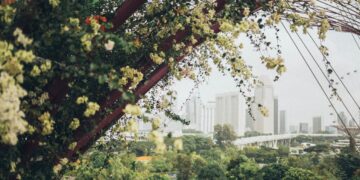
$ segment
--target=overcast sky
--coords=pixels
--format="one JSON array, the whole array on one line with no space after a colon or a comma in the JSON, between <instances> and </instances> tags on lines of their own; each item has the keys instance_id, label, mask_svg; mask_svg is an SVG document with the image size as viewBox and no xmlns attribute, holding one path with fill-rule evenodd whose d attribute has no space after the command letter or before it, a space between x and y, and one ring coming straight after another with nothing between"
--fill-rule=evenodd
<instances>
[{"instance_id":1,"label":"overcast sky","mask_svg":"<svg viewBox=\"0 0 360 180\"><path fill-rule=\"evenodd\" d=\"M286 73L282 75L279 81L274 83L274 88L275 94L279 99L279 110L287 110L287 125L298 125L299 122L308 122L312 127L312 116L323 116L323 124L327 125L332 123L335 119L335 115L330 115L333 111L329 106L329 104L316 82L289 38L282 28L280 32L280 37L283 55L287 69ZM360 70L360 51L349 33L329 32L325 44L330 50L330 61L340 76L344 76L344 81L359 104L360 102L360 72L354 73L354 70ZM212 73L206 83L200 85L198 91L203 102L211 101L215 100L215 95L220 93L232 91L238 91L231 76L224 76L214 68ZM243 56L247 63L253 66L254 74L259 75L268 75L271 79L275 76L274 72L265 68L261 63L259 58L260 54L251 46L245 37L241 37L239 41L243 42L245 47L243 51ZM178 106L184 103L194 85L190 80L183 80L174 84L174 88L178 91ZM344 91L342 86L339 83L338 87L341 96L349 107L355 118L359 119L359 110ZM320 73L310 57L300 43L296 38L297 44L303 48L302 52L305 54L307 59L311 64L317 75L320 79L328 93L330 90L327 85L325 80ZM312 42L307 36L302 36L322 67L324 67L321 55ZM336 106L339 111L345 111L338 100L333 99ZM270 37L274 33L270 31L267 33ZM316 37L316 31L312 31L311 34ZM360 43L360 38L355 37ZM348 71L351 74L347 75ZM349 120L349 115L347 114Z\"/></svg>"}]
</instances>

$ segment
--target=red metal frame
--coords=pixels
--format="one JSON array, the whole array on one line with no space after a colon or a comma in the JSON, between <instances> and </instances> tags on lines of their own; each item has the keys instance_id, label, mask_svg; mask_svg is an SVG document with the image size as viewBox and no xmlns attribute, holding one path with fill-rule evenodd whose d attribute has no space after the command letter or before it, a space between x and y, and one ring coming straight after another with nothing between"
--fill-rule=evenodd
<instances>
[{"instance_id":1,"label":"red metal frame","mask_svg":"<svg viewBox=\"0 0 360 180\"><path fill-rule=\"evenodd\" d=\"M116 11L116 13L112 21L114 25L112 31L117 29L120 26L138 9L147 1L145 0L125 0L122 4ZM69 88L67 84L68 84L69 80L67 79L55 78L46 88L46 90L49 94L49 98L51 103L56 104L60 104L62 100L65 96L68 91ZM28 142L24 145L23 150L28 153L24 153L26 154L31 154L32 151L37 148L38 143L39 139L35 138L34 140ZM15 0L4 0L3 3L12 4L10 3L15 2ZM56 108L50 113L54 114L58 111L57 110Z\"/></svg>"},{"instance_id":2,"label":"red metal frame","mask_svg":"<svg viewBox=\"0 0 360 180\"><path fill-rule=\"evenodd\" d=\"M130 16L146 2L146 0L126 0L126 1L122 3L122 4L116 11L116 13L112 20L113 26L112 30L115 30L121 26Z\"/></svg>"},{"instance_id":3,"label":"red metal frame","mask_svg":"<svg viewBox=\"0 0 360 180\"><path fill-rule=\"evenodd\" d=\"M188 36L190 30L189 27L185 27L185 29L184 30L180 30L174 35L172 35L164 40L160 45L159 48L161 51L165 51L165 52L172 48L172 47L174 40L177 42L181 42L185 39L184 38ZM108 107L112 105L117 99L121 97L122 93L116 90L111 92L110 92L109 96L101 103L101 109L103 109ZM150 68L152 64L149 57L143 57L143 58L138 61L141 62L145 62L143 66L139 68L141 69L140 70L143 74L147 72ZM216 8L215 8L217 13L218 12L224 8L225 4L225 0L217 0L218 4Z\"/></svg>"},{"instance_id":4,"label":"red metal frame","mask_svg":"<svg viewBox=\"0 0 360 180\"><path fill-rule=\"evenodd\" d=\"M125 0L118 8L112 20L113 26L112 30L110 31L114 31L124 24L127 19L137 10L147 1L145 0ZM65 96L68 90L68 85L67 87L68 80L58 78L53 80L53 81L48 88L49 96L52 103L59 103Z\"/></svg>"},{"instance_id":5,"label":"red metal frame","mask_svg":"<svg viewBox=\"0 0 360 180\"><path fill-rule=\"evenodd\" d=\"M117 108L110 114L101 120L93 130L85 134L78 139L76 148L73 150L69 150L66 155L67 159L71 159L77 151L84 152L101 133L103 129L104 130L108 129L111 125L113 123L117 120L124 115L123 110L126 104L124 104ZM169 67L167 64L163 64L154 71L148 80L139 85L137 89L134 92L137 101L144 95L153 87L163 78L167 75L169 71ZM117 100L121 96L121 92L114 92L111 96L113 102ZM216 33L220 32L219 25L216 21L212 27L213 31ZM204 41L198 36L198 43L194 45L189 44L186 46L192 46L196 47ZM185 55L176 58L176 61L180 62L187 56Z\"/></svg>"},{"instance_id":6,"label":"red metal frame","mask_svg":"<svg viewBox=\"0 0 360 180\"><path fill-rule=\"evenodd\" d=\"M96 139L100 136L102 131L107 130L113 123L124 115L123 110L126 104L123 104L117 108L110 114L101 120L93 130L87 133L80 137L77 141L77 145L74 150L69 150L66 154L67 159L73 159L75 153L79 151L82 152L86 151ZM136 97L137 102L140 98L140 97L144 95L162 79L166 76L169 71L169 68L167 64L163 64L154 71L148 80L147 80L138 86L134 93ZM121 92L116 92L111 93L108 99L109 101L105 104L109 105L116 101L121 96ZM225 5L225 0L218 0L218 6L216 9L217 12L221 10ZM220 32L220 25L216 21L212 27L212 28L215 33ZM186 33L179 31L174 38L183 39L186 35ZM203 42L203 39L197 37L198 43L194 45L189 44L186 46L197 46ZM171 44L166 43L166 39L165 41L164 49L171 48ZM186 55L176 58L177 61L182 61ZM259 4L257 4L255 11L259 9ZM170 40L173 37L169 37Z\"/></svg>"}]
</instances>

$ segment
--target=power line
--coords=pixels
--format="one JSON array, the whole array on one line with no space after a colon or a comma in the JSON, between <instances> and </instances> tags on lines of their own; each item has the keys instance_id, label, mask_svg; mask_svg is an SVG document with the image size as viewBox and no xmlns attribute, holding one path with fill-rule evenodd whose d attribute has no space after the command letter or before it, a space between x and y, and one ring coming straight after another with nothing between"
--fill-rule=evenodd
<instances>
[{"instance_id":1,"label":"power line","mask_svg":"<svg viewBox=\"0 0 360 180\"><path fill-rule=\"evenodd\" d=\"M313 37L308 33L307 33L310 38L312 41L316 46L319 50L321 54L322 54L324 58L328 63L331 69L332 69L336 76L339 80L347 92L358 108L360 111L360 106L357 102L353 96L350 92L349 90L336 71L330 62L324 54L320 49L320 48L316 42L315 41Z\"/></svg>"},{"instance_id":2,"label":"power line","mask_svg":"<svg viewBox=\"0 0 360 180\"><path fill-rule=\"evenodd\" d=\"M320 82L316 76L314 72L311 68L309 64L302 53L294 40L289 32L281 20L281 23L287 34L290 38L292 42L295 46L297 50L301 56L306 65L314 78L325 96L326 96L326 98L329 102L332 107L343 125L347 134L352 138L353 138L352 135L347 128L343 120L340 116L334 105L326 93L326 92L322 86Z\"/></svg>"},{"instance_id":3,"label":"power line","mask_svg":"<svg viewBox=\"0 0 360 180\"><path fill-rule=\"evenodd\" d=\"M349 18L347 19L352 19L346 16L347 15L346 11L346 7L344 11L344 9L343 6L341 9L345 12L345 14L344 16L342 12L340 9L340 13L343 19L346 23L348 23L352 24L351 21L346 21L345 17ZM356 45L360 52L360 46L355 37L352 33L350 33ZM357 25L353 26L358 28L358 26Z\"/></svg>"},{"instance_id":4,"label":"power line","mask_svg":"<svg viewBox=\"0 0 360 180\"><path fill-rule=\"evenodd\" d=\"M306 45L305 43L299 35L298 32L295 32L295 33L300 40L303 45L307 51L310 55L313 61L314 61L318 68L329 84L331 88L332 87L333 89L333 86L332 86L330 81L322 69L319 64L316 60L313 55L309 49ZM352 119L355 123L359 129L360 129L360 127L359 125L356 121L350 110L348 108L341 97L336 93L337 96L342 104L345 108L346 110L350 115Z\"/></svg>"}]
</instances>

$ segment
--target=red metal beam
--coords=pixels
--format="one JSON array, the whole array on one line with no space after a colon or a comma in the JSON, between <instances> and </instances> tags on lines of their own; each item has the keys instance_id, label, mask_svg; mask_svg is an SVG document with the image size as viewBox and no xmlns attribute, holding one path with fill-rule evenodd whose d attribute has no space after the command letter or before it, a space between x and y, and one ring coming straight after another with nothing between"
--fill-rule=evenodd
<instances>
[{"instance_id":1,"label":"red metal beam","mask_svg":"<svg viewBox=\"0 0 360 180\"><path fill-rule=\"evenodd\" d=\"M173 40L176 40L176 42L180 42L188 35L189 31L189 30L187 27L185 30L181 30L176 33L176 34L169 37L164 40L160 45L160 50L165 52L172 48ZM121 97L121 92L117 91L119 90L115 90L111 92L110 93L108 97L107 97L103 103L101 103L101 109L107 108L108 107L112 105L117 99ZM140 67L140 71L144 74L148 71L153 63L151 61L149 57L144 57L140 59L139 62L144 64Z\"/></svg>"},{"instance_id":2,"label":"red metal beam","mask_svg":"<svg viewBox=\"0 0 360 180\"><path fill-rule=\"evenodd\" d=\"M138 9L147 1L145 0L125 0L118 8L116 11L114 18L112 20L113 25L114 23L112 30L116 30L118 28ZM46 90L49 94L49 98L51 103L56 104L60 104L65 96L69 89L68 85L69 79L62 79L58 77L57 77L52 80L52 82L46 87L45 88ZM25 144L23 148L26 153L24 154L29 154L37 147L38 139L39 138L34 138L36 139L32 141ZM3 0L2 3L5 4L11 4L17 0ZM57 112L57 108L53 108L55 109L50 113L54 114Z\"/></svg>"},{"instance_id":3,"label":"red metal beam","mask_svg":"<svg viewBox=\"0 0 360 180\"><path fill-rule=\"evenodd\" d=\"M115 15L112 20L113 26L112 30L115 30L121 26L130 16L146 2L146 0L126 0L126 1L122 3L122 4L116 11Z\"/></svg>"},{"instance_id":4,"label":"red metal beam","mask_svg":"<svg viewBox=\"0 0 360 180\"><path fill-rule=\"evenodd\" d=\"M124 24L127 19L137 10L147 1L145 0L125 0L118 8L116 11L114 16L112 20L113 26L112 30L110 31L114 31ZM65 96L68 90L68 80L57 78L53 80L53 81L48 88L49 96L52 103L59 103ZM10 2L15 0L6 0L3 2Z\"/></svg>"},{"instance_id":5,"label":"red metal beam","mask_svg":"<svg viewBox=\"0 0 360 180\"><path fill-rule=\"evenodd\" d=\"M189 26L184 28L186 29L177 31L175 35L172 35L164 40L160 45L159 47L160 51L164 51L165 52L172 48L172 47L174 40L177 42L182 42L186 36L187 37L189 34L190 30ZM100 104L102 109L106 108L112 105L117 99L121 97L121 93L119 91L115 90L111 92L110 92L109 96ZM144 57L139 60L139 62L142 63L141 68L140 66L140 71L144 74L149 70L152 64L152 63L149 57ZM225 5L226 1L224 0L217 0L217 5L215 9L217 13L223 9Z\"/></svg>"},{"instance_id":6,"label":"red metal beam","mask_svg":"<svg viewBox=\"0 0 360 180\"><path fill-rule=\"evenodd\" d=\"M124 104L119 107L115 109L112 113L101 120L93 130L87 133L80 137L77 141L77 145L74 150L69 150L66 155L67 158L71 159L77 151L84 151L92 144L89 142L93 142L100 135L102 131L108 129L114 121L118 120L123 114L124 116L123 110L126 104ZM136 97L137 102L140 98L140 97L144 95L164 77L165 77L169 70L168 64L163 64L154 71L148 80L138 86L134 93ZM110 96L109 101L104 105L109 105L121 96L121 93L114 91ZM219 25L216 21L212 27L215 33L219 33ZM218 0L218 5L223 8L225 4L225 0ZM186 36L187 33L179 32L174 36L179 35L178 38L183 39L180 37ZM199 41L195 46L199 45L204 41L198 37ZM175 60L179 61L183 60L185 56L181 56ZM171 45L166 45L163 47L171 47ZM190 43L188 46L192 46ZM216 10L219 11L219 9Z\"/></svg>"},{"instance_id":7,"label":"red metal beam","mask_svg":"<svg viewBox=\"0 0 360 180\"><path fill-rule=\"evenodd\" d=\"M77 142L77 147L73 150L69 150L66 155L67 159L71 159L77 151L84 151L90 146L89 142L94 141L95 138L99 136L101 131L110 127L112 123L120 118L124 115L124 111L125 103L117 108L110 114L101 120L95 128L91 131L82 136ZM169 66L167 64L163 64L155 70L150 77L150 78L138 86L138 87L134 92L137 101L144 95L153 87L163 78L168 74L169 70ZM212 28L215 33L219 33L219 24L215 23ZM196 45L189 44L186 46L191 46L195 47L202 43L203 39L197 37L198 41ZM187 56L185 55L176 58L176 61L180 62ZM121 96L121 92L117 92Z\"/></svg>"},{"instance_id":8,"label":"red metal beam","mask_svg":"<svg viewBox=\"0 0 360 180\"><path fill-rule=\"evenodd\" d=\"M2 4L7 5L14 3L16 0L3 0L2 3Z\"/></svg>"}]
</instances>

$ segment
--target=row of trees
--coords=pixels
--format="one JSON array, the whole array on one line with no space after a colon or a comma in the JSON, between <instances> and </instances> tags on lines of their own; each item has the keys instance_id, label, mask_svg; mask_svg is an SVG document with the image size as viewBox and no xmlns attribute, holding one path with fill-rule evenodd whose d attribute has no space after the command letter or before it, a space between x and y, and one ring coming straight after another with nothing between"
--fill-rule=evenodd
<instances>
[{"instance_id":1,"label":"row of trees","mask_svg":"<svg viewBox=\"0 0 360 180\"><path fill-rule=\"evenodd\" d=\"M210 139L196 136L187 136L182 138L184 139L184 149L181 151L167 151L166 153L159 155L152 152L155 145L148 142L132 142L125 151L121 145L117 146L119 151L114 151L110 153L107 151L99 150L97 146L79 160L78 164L73 166L68 166L66 176L73 176L79 179L167 179L174 177L181 180L194 179L263 179L267 180L272 179L276 180L281 179L291 180L332 179L355 179L359 178L360 172L359 155L348 153L341 154L337 156L321 156L317 153L309 153L303 156L288 156L288 148L282 147L278 150L273 150L265 148L246 148L243 150L239 150L230 145L222 147L212 143ZM148 162L137 161L136 158L145 155L152 157ZM194 146L197 141L198 145Z\"/></svg>"},{"instance_id":2,"label":"row of trees","mask_svg":"<svg viewBox=\"0 0 360 180\"><path fill-rule=\"evenodd\" d=\"M67 166L66 176L74 176L80 179L99 179L103 178L108 179L169 179L175 177L180 180L195 179L221 179L252 179L277 180L281 179L292 180L349 179L356 179L360 178L360 155L347 152L345 148L342 154L336 155L330 155L325 148L320 148L316 150L309 149L307 155L297 156L290 156L288 147L280 146L277 150L264 147L247 147L241 150L235 147L230 143L220 143L218 140L200 136L188 136L181 137L183 143L182 150L176 150L172 147L174 141L180 139L169 136L164 139L168 151L163 154L157 154L155 151L155 144L148 141L130 142L126 145L119 142L100 143L91 149L91 151L83 156L76 165L71 165ZM146 162L137 160L138 157L149 157ZM224 128L218 128L217 131L223 131ZM219 133L227 134L223 132L216 132Z\"/></svg>"}]
</instances>

